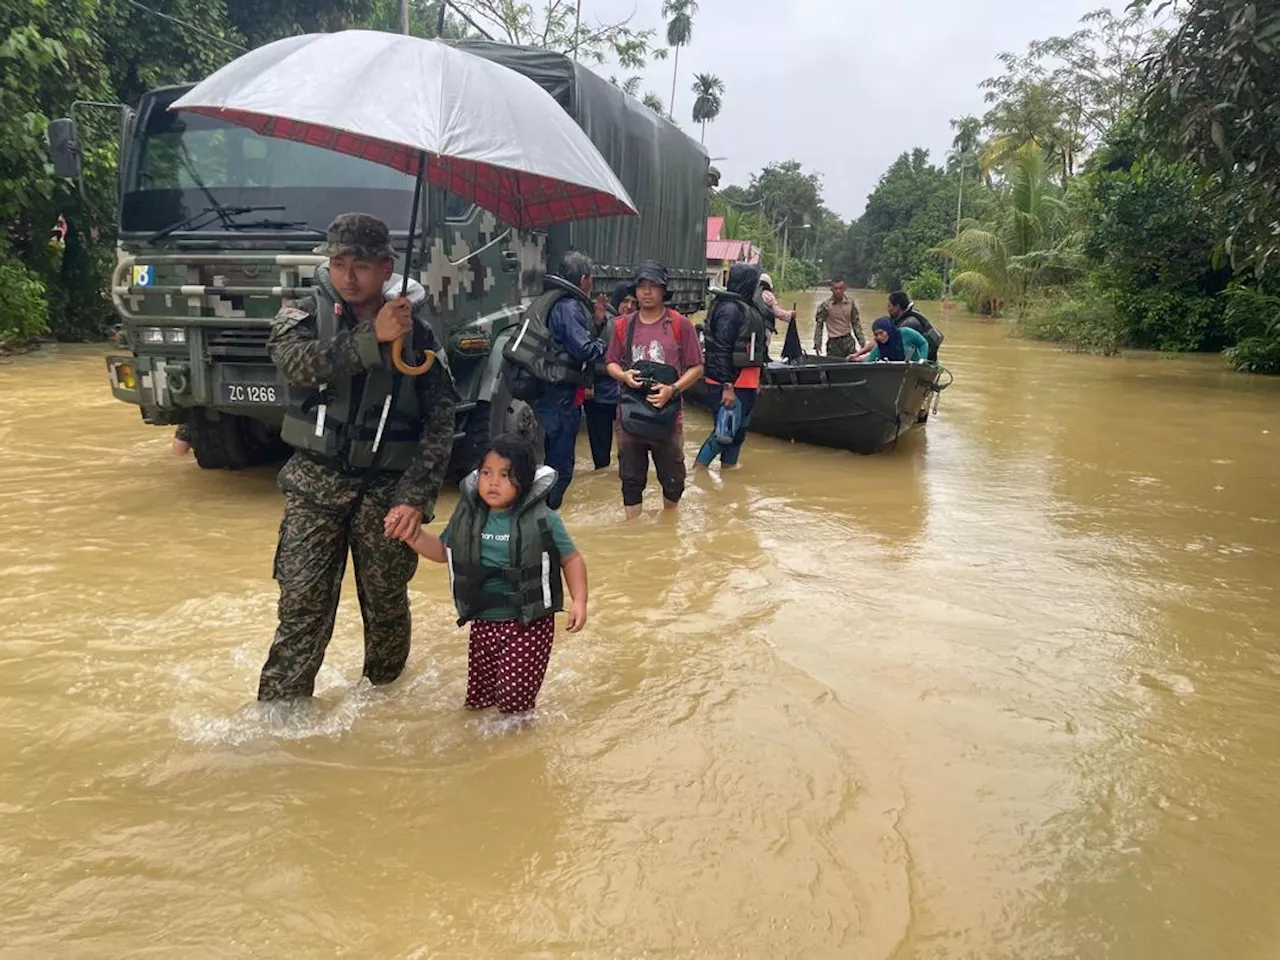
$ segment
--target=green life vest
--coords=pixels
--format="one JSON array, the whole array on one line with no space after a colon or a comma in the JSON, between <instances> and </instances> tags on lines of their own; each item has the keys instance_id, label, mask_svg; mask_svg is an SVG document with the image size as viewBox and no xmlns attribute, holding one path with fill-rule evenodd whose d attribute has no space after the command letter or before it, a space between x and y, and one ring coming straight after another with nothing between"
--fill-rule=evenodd
<instances>
[{"instance_id":1,"label":"green life vest","mask_svg":"<svg viewBox=\"0 0 1280 960\"><path fill-rule=\"evenodd\" d=\"M403 472L410 464L418 448L426 412L420 409L414 378L402 376L385 364L356 377L347 377L315 387L289 386L281 436L292 447L332 461L346 469L365 470L376 464L380 471ZM339 299L322 272L318 272L313 305L309 305L313 312L318 340L332 340L348 317L340 316ZM430 331L415 308L414 346L431 343ZM351 408L357 380L364 380L356 408Z\"/></svg>"},{"instance_id":2,"label":"green life vest","mask_svg":"<svg viewBox=\"0 0 1280 960\"><path fill-rule=\"evenodd\" d=\"M590 317L595 309L586 295L563 279L555 276L549 276L544 279L544 292L531 303L516 334L504 347L504 358L531 374L533 378L549 383L587 385L592 382L594 371L592 364L574 359L560 343L550 334L548 322L552 307L565 298L577 299L586 306Z\"/></svg>"},{"instance_id":3,"label":"green life vest","mask_svg":"<svg viewBox=\"0 0 1280 960\"><path fill-rule=\"evenodd\" d=\"M526 624L565 609L560 556L555 544L549 518L551 511L545 501L556 480L556 470L545 466L538 469L532 489L512 508L509 566L498 569L481 564L481 536L490 511L478 495L478 471L474 471L461 481L459 501L446 529L448 543L447 554L452 591L460 627L490 609L516 608L521 623ZM491 578L505 581L508 592L498 593L484 589Z\"/></svg>"},{"instance_id":4,"label":"green life vest","mask_svg":"<svg viewBox=\"0 0 1280 960\"><path fill-rule=\"evenodd\" d=\"M763 301L758 287L754 297L751 301L726 289L716 289L716 294L706 314L709 318L721 299L732 300L742 307L745 319L734 345L732 364L738 370L766 365L766 341L767 331L766 316L770 315L768 307Z\"/></svg>"}]
</instances>

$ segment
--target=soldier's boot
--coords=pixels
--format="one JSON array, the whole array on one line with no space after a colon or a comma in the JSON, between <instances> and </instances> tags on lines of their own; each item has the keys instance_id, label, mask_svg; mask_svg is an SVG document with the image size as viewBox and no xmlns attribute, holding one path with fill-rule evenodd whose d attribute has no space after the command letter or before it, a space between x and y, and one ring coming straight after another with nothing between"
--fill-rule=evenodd
<instances>
[{"instance_id":1,"label":"soldier's boot","mask_svg":"<svg viewBox=\"0 0 1280 960\"><path fill-rule=\"evenodd\" d=\"M260 678L258 699L265 701L311 696L333 630L346 562L347 534L343 516L317 507L297 497L287 494L273 574L280 587L279 624Z\"/></svg>"},{"instance_id":2,"label":"soldier's boot","mask_svg":"<svg viewBox=\"0 0 1280 960\"><path fill-rule=\"evenodd\" d=\"M357 509L351 531L351 548L358 594L364 626L365 648L364 676L376 685L390 684L400 676L408 659L411 641L411 618L407 586L417 569L418 556L409 546L385 535L383 521L390 506L366 495Z\"/></svg>"}]
</instances>

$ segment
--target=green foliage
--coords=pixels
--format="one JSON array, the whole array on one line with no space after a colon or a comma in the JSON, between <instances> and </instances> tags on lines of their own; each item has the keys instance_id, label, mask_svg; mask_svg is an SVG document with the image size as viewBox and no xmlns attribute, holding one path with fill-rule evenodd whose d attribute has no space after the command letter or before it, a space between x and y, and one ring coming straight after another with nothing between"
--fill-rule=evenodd
<instances>
[{"instance_id":1,"label":"green foliage","mask_svg":"<svg viewBox=\"0 0 1280 960\"><path fill-rule=\"evenodd\" d=\"M1231 272L1213 264L1213 251L1219 240L1219 212L1201 192L1196 171L1187 163L1169 162L1145 150L1134 125L1124 122L1113 131L1098 152L1074 195L1080 219L1082 247L1099 290L1114 303L1121 338L1126 345L1171 350L1220 349L1227 341L1224 319L1225 301L1217 295L1226 288Z\"/></svg>"},{"instance_id":2,"label":"green foliage","mask_svg":"<svg viewBox=\"0 0 1280 960\"><path fill-rule=\"evenodd\" d=\"M703 73L696 76L692 89L695 94L692 116L693 122L702 124L702 139L704 143L706 124L713 121L718 117L722 107L722 96L725 90L724 82L712 74Z\"/></svg>"},{"instance_id":3,"label":"green foliage","mask_svg":"<svg viewBox=\"0 0 1280 960\"><path fill-rule=\"evenodd\" d=\"M965 296L971 307L985 313L999 313L1008 302L1021 314L1035 290L1067 282L1077 269L1072 247L1066 235L1067 207L1051 178L1044 154L1035 144L1027 143L1007 161L1002 171L1004 185L999 218L985 223L974 220L964 222L958 235L940 244L932 251L946 258L953 266L952 287Z\"/></svg>"},{"instance_id":4,"label":"green foliage","mask_svg":"<svg viewBox=\"0 0 1280 960\"><path fill-rule=\"evenodd\" d=\"M23 340L47 332L47 309L45 285L39 277L0 249L0 346L8 341Z\"/></svg>"},{"instance_id":5,"label":"green foliage","mask_svg":"<svg viewBox=\"0 0 1280 960\"><path fill-rule=\"evenodd\" d=\"M1109 302L1088 286L1082 286L1069 291L1066 296L1040 298L1032 301L1018 321L1018 333L1031 339L1055 341L1066 344L1078 351L1110 355L1118 352L1123 342L1113 308Z\"/></svg>"},{"instance_id":6,"label":"green foliage","mask_svg":"<svg viewBox=\"0 0 1280 960\"><path fill-rule=\"evenodd\" d=\"M926 267L916 276L905 281L904 289L913 300L939 300L943 296L943 277L933 267Z\"/></svg>"},{"instance_id":7,"label":"green foliage","mask_svg":"<svg viewBox=\"0 0 1280 960\"><path fill-rule=\"evenodd\" d=\"M1280 8L1274 2L1263 4L1250 0L1190 0L1175 33L1149 63L1152 92L1145 105L1148 131L1168 143L1178 156L1193 162L1208 175L1209 194L1220 201L1227 229L1225 248L1235 266L1262 275L1272 268L1280 247L1280 233L1274 225L1280 221L1280 72L1276 66L1280 53Z\"/></svg>"},{"instance_id":8,"label":"green foliage","mask_svg":"<svg viewBox=\"0 0 1280 960\"><path fill-rule=\"evenodd\" d=\"M886 290L900 289L905 278L919 275L927 267L936 266L936 258L931 251L954 233L959 179L930 164L927 151L918 148L898 157L882 177L870 196L863 216L849 229L834 268L851 283L860 286L874 284ZM989 215L994 204L990 192L975 187L964 192L962 214L971 217Z\"/></svg>"},{"instance_id":9,"label":"green foliage","mask_svg":"<svg viewBox=\"0 0 1280 960\"><path fill-rule=\"evenodd\" d=\"M1226 358L1237 370L1274 374L1280 373L1280 296L1265 291L1256 284L1236 283L1223 296L1226 303L1225 322L1228 329L1237 339L1236 344L1225 351Z\"/></svg>"}]
</instances>

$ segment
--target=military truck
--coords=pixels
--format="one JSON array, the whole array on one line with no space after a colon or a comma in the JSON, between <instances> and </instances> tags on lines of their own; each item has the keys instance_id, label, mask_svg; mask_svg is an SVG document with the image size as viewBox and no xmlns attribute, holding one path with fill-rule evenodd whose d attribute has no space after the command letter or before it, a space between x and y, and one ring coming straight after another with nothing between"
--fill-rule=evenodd
<instances>
[{"instance_id":1,"label":"military truck","mask_svg":"<svg viewBox=\"0 0 1280 960\"><path fill-rule=\"evenodd\" d=\"M138 407L145 423L160 425L188 424L196 460L205 468L244 468L278 457L285 388L265 349L271 321L282 303L304 296L324 258L312 253L333 215L349 211L372 213L388 223L403 271L414 181L396 170L308 145L268 137L203 116L167 110L190 84L152 90L132 109L122 107L118 252L111 293L127 349L106 357L107 375L115 398ZM608 292L644 258L661 259L670 269L672 306L685 312L702 309L706 298L705 233L709 161L705 149L674 126L579 63L544 50L468 40L458 46L530 77L550 93L587 133L629 192L641 215L571 223L536 232L514 231L469 202L433 187L425 193L426 254L408 267L426 289L432 323L460 392L452 473L463 471L494 432L513 430L537 437L536 420L526 405L510 397L500 377L502 346L514 333L530 300L541 292L542 275L570 248L585 252L595 260L597 292ZM67 173L78 173L75 123L67 120L50 133L55 159Z\"/></svg>"}]
</instances>

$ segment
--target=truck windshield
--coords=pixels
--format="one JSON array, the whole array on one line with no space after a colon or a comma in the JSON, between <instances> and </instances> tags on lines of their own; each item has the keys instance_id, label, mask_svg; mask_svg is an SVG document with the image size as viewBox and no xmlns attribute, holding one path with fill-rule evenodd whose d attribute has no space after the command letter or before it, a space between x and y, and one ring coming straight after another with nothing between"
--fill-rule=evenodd
<instances>
[{"instance_id":1,"label":"truck windshield","mask_svg":"<svg viewBox=\"0 0 1280 960\"><path fill-rule=\"evenodd\" d=\"M338 213L355 211L373 214L386 222L392 231L406 231L413 194L413 178L388 167L301 143L267 137L200 115L169 112L165 107L182 92L176 91L146 104L130 150L121 213L122 233L154 233L212 207L273 206L271 218L299 223L321 232ZM235 230L234 221L214 218L212 225L200 227L202 233Z\"/></svg>"}]
</instances>

